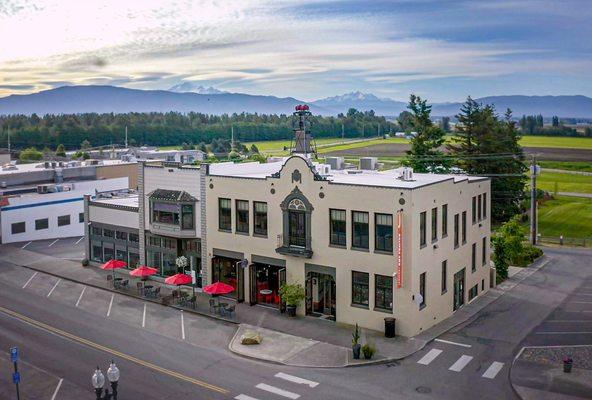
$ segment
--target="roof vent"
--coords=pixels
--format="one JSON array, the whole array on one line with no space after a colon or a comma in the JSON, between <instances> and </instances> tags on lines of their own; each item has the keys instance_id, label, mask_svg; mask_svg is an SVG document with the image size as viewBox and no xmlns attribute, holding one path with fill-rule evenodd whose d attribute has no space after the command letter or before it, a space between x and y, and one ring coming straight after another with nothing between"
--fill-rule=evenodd
<instances>
[{"instance_id":1,"label":"roof vent","mask_svg":"<svg viewBox=\"0 0 592 400\"><path fill-rule=\"evenodd\" d=\"M402 168L399 178L400 179L404 181L413 181L413 169L409 167L406 167Z\"/></svg>"}]
</instances>

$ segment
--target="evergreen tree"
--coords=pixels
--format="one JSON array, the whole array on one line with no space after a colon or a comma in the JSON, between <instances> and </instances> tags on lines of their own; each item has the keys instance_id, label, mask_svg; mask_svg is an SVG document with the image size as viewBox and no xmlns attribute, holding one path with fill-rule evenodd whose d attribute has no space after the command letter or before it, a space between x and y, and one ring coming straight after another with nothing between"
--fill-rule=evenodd
<instances>
[{"instance_id":1,"label":"evergreen tree","mask_svg":"<svg viewBox=\"0 0 592 400\"><path fill-rule=\"evenodd\" d=\"M451 143L447 147L450 153L454 154L457 159L457 166L461 168L469 174L474 174L478 163L478 159L472 158L479 150L477 142L478 129L482 129L481 119L483 114L481 105L469 96L466 101L461 107L460 112L456 117L458 121L455 128L455 134L452 138Z\"/></svg>"},{"instance_id":2,"label":"evergreen tree","mask_svg":"<svg viewBox=\"0 0 592 400\"><path fill-rule=\"evenodd\" d=\"M449 165L444 154L439 148L445 143L445 132L439 127L434 125L430 118L431 110L431 106L427 105L427 101L418 96L411 94L408 107L412 113L411 126L417 134L411 139L411 150L407 152L407 157L405 163L413 168L416 172L444 172L448 170Z\"/></svg>"},{"instance_id":3,"label":"evergreen tree","mask_svg":"<svg viewBox=\"0 0 592 400\"><path fill-rule=\"evenodd\" d=\"M552 126L554 127L558 127L559 125L559 118L557 116L553 116L552 119Z\"/></svg>"},{"instance_id":4,"label":"evergreen tree","mask_svg":"<svg viewBox=\"0 0 592 400\"><path fill-rule=\"evenodd\" d=\"M446 132L447 133L451 131L450 124L450 117L446 116L444 117L442 117L441 123L440 127L441 125L442 130Z\"/></svg>"}]
</instances>

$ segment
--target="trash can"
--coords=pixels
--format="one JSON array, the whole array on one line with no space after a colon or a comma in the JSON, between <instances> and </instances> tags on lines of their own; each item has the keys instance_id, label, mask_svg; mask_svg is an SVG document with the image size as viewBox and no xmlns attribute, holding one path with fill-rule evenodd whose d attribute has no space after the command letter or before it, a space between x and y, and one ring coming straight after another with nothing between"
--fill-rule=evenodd
<instances>
[{"instance_id":1,"label":"trash can","mask_svg":"<svg viewBox=\"0 0 592 400\"><path fill-rule=\"evenodd\" d=\"M384 317L385 325L385 337L390 338L394 338L395 336L395 325L396 319L391 317L386 317L385 319Z\"/></svg>"}]
</instances>

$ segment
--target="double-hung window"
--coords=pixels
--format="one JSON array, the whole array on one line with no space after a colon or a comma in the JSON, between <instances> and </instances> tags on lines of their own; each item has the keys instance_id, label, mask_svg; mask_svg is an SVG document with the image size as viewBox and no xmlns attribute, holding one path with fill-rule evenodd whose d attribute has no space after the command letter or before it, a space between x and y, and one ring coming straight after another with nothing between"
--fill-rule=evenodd
<instances>
[{"instance_id":1,"label":"double-hung window","mask_svg":"<svg viewBox=\"0 0 592 400\"><path fill-rule=\"evenodd\" d=\"M367 307L369 306L369 274L362 272L352 271L352 304Z\"/></svg>"},{"instance_id":2,"label":"double-hung window","mask_svg":"<svg viewBox=\"0 0 592 400\"><path fill-rule=\"evenodd\" d=\"M455 214L454 217L454 246L456 249L459 245L459 214Z\"/></svg>"},{"instance_id":3,"label":"double-hung window","mask_svg":"<svg viewBox=\"0 0 592 400\"><path fill-rule=\"evenodd\" d=\"M249 202L245 200L236 200L236 232L245 233L249 234Z\"/></svg>"},{"instance_id":4,"label":"double-hung window","mask_svg":"<svg viewBox=\"0 0 592 400\"><path fill-rule=\"evenodd\" d=\"M231 200L226 198L219 198L219 229L222 230L229 231L232 229L231 220Z\"/></svg>"},{"instance_id":5,"label":"double-hung window","mask_svg":"<svg viewBox=\"0 0 592 400\"><path fill-rule=\"evenodd\" d=\"M447 260L443 260L441 266L441 293L443 294L447 292Z\"/></svg>"},{"instance_id":6,"label":"double-hung window","mask_svg":"<svg viewBox=\"0 0 592 400\"><path fill-rule=\"evenodd\" d=\"M482 240L482 265L483 267L486 263L487 247L487 237L484 237Z\"/></svg>"},{"instance_id":7,"label":"double-hung window","mask_svg":"<svg viewBox=\"0 0 592 400\"><path fill-rule=\"evenodd\" d=\"M480 195L478 195L477 208L477 213L479 221L481 221L483 217L482 216L482 196Z\"/></svg>"},{"instance_id":8,"label":"double-hung window","mask_svg":"<svg viewBox=\"0 0 592 400\"><path fill-rule=\"evenodd\" d=\"M443 238L447 236L448 234L448 205L446 204L442 206L442 236Z\"/></svg>"},{"instance_id":9,"label":"double-hung window","mask_svg":"<svg viewBox=\"0 0 592 400\"><path fill-rule=\"evenodd\" d=\"M431 214L431 241L433 242L437 241L438 237L438 225L437 221L438 217L438 208L436 207L432 209Z\"/></svg>"},{"instance_id":10,"label":"double-hung window","mask_svg":"<svg viewBox=\"0 0 592 400\"><path fill-rule=\"evenodd\" d=\"M486 193L483 193L482 198L483 204L482 209L483 215L483 219L486 219L487 217L487 200Z\"/></svg>"},{"instance_id":11,"label":"double-hung window","mask_svg":"<svg viewBox=\"0 0 592 400\"><path fill-rule=\"evenodd\" d=\"M330 209L330 244L340 246L346 246L346 211L337 209Z\"/></svg>"},{"instance_id":12,"label":"double-hung window","mask_svg":"<svg viewBox=\"0 0 592 400\"><path fill-rule=\"evenodd\" d=\"M425 246L427 242L426 231L426 213L425 211L420 213L420 247L421 247Z\"/></svg>"},{"instance_id":13,"label":"double-hung window","mask_svg":"<svg viewBox=\"0 0 592 400\"><path fill-rule=\"evenodd\" d=\"M267 203L263 202L254 202L254 234L262 236L267 236Z\"/></svg>"},{"instance_id":14,"label":"double-hung window","mask_svg":"<svg viewBox=\"0 0 592 400\"><path fill-rule=\"evenodd\" d=\"M352 211L352 247L356 248L365 249L369 249L369 213L367 212Z\"/></svg>"},{"instance_id":15,"label":"double-hung window","mask_svg":"<svg viewBox=\"0 0 592 400\"><path fill-rule=\"evenodd\" d=\"M475 224L477 220L477 198L478 197L474 196L472 198L472 223Z\"/></svg>"},{"instance_id":16,"label":"double-hung window","mask_svg":"<svg viewBox=\"0 0 592 400\"><path fill-rule=\"evenodd\" d=\"M378 212L375 216L375 249L380 251L393 252L393 218L392 214L378 214Z\"/></svg>"},{"instance_id":17,"label":"double-hung window","mask_svg":"<svg viewBox=\"0 0 592 400\"><path fill-rule=\"evenodd\" d=\"M467 238L467 213L468 212L464 211L462 213L462 243L463 245L466 244Z\"/></svg>"},{"instance_id":18,"label":"double-hung window","mask_svg":"<svg viewBox=\"0 0 592 400\"><path fill-rule=\"evenodd\" d=\"M426 272L420 274L419 285L419 293L421 296L421 301L419 305L420 309L423 309L426 305Z\"/></svg>"},{"instance_id":19,"label":"double-hung window","mask_svg":"<svg viewBox=\"0 0 592 400\"><path fill-rule=\"evenodd\" d=\"M471 266L472 273L473 272L476 270L476 251L477 251L476 247L476 243L473 243L472 246Z\"/></svg>"}]
</instances>

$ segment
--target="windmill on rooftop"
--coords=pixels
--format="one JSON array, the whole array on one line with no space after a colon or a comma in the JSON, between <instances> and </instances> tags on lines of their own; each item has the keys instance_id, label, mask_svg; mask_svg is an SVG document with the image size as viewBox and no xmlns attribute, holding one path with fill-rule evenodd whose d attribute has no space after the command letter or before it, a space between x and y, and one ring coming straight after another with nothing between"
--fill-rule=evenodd
<instances>
[{"instance_id":1,"label":"windmill on rooftop","mask_svg":"<svg viewBox=\"0 0 592 400\"><path fill-rule=\"evenodd\" d=\"M304 157L309 158L314 155L314 158L317 158L317 154L316 143L310 132L310 122L308 119L312 114L309 110L309 105L297 105L293 114L296 118L294 125L294 136L291 142L290 148L291 150L291 154L302 154Z\"/></svg>"}]
</instances>

